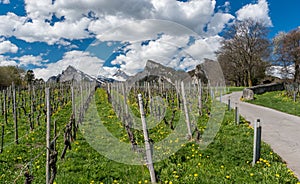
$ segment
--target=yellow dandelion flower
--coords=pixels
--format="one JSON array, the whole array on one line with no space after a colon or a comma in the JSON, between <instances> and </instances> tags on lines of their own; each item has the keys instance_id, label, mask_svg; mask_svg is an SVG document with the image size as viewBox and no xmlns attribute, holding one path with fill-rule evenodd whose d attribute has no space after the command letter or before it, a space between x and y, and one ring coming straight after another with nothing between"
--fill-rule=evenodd
<instances>
[{"instance_id":1,"label":"yellow dandelion flower","mask_svg":"<svg viewBox=\"0 0 300 184\"><path fill-rule=\"evenodd\" d=\"M148 180L144 180L144 183L148 183Z\"/></svg>"},{"instance_id":2,"label":"yellow dandelion flower","mask_svg":"<svg viewBox=\"0 0 300 184\"><path fill-rule=\"evenodd\" d=\"M221 166L222 170L224 167L222 164Z\"/></svg>"},{"instance_id":3,"label":"yellow dandelion flower","mask_svg":"<svg viewBox=\"0 0 300 184\"><path fill-rule=\"evenodd\" d=\"M252 173L250 173L251 178L253 176L255 175Z\"/></svg>"},{"instance_id":4,"label":"yellow dandelion flower","mask_svg":"<svg viewBox=\"0 0 300 184\"><path fill-rule=\"evenodd\" d=\"M172 181L169 181L169 184L173 184Z\"/></svg>"},{"instance_id":5,"label":"yellow dandelion flower","mask_svg":"<svg viewBox=\"0 0 300 184\"><path fill-rule=\"evenodd\" d=\"M228 175L227 174L226 179L230 179L230 176Z\"/></svg>"},{"instance_id":6,"label":"yellow dandelion flower","mask_svg":"<svg viewBox=\"0 0 300 184\"><path fill-rule=\"evenodd\" d=\"M198 177L198 174L196 173L195 172L194 177Z\"/></svg>"},{"instance_id":7,"label":"yellow dandelion flower","mask_svg":"<svg viewBox=\"0 0 300 184\"><path fill-rule=\"evenodd\" d=\"M280 176L279 174L275 174L275 175L278 179Z\"/></svg>"}]
</instances>

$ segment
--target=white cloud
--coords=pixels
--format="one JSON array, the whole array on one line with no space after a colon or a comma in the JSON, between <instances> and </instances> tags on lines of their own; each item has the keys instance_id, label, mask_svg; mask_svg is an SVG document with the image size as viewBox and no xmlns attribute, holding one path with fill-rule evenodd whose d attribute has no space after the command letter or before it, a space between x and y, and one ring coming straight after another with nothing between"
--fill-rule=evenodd
<instances>
[{"instance_id":1,"label":"white cloud","mask_svg":"<svg viewBox=\"0 0 300 184\"><path fill-rule=\"evenodd\" d=\"M219 48L221 39L218 35L229 22L236 18L228 12L230 5L229 1L225 2L223 6L216 7L216 0L191 0L184 2L173 0L73 0L38 1L34 0L25 0L25 6L26 16L18 16L13 13L8 13L0 16L0 36L9 37L14 36L27 42L44 42L50 45L56 44L68 47L68 49L75 48L72 44L72 40L78 40L86 38L95 37L101 41L114 41L129 42L133 43L125 48L131 50L125 55L118 56L114 63L119 63L124 71L132 74L141 69L142 69L147 59L151 59L159 61L167 66L171 66L178 69L188 69L194 66L200 62L205 58L215 59L215 51ZM26 66L30 64L46 66L46 68L35 69L36 75L45 79L51 76L58 74L70 64L85 72L94 75L100 74L105 75L111 75L117 68L103 69L103 65L104 61L86 52L80 51L71 51L66 53L63 58L55 63L44 64L40 56L26 56L18 58L20 64ZM242 20L248 18L261 19L268 25L272 25L271 19L268 15L269 11L267 0L258 0L257 4L250 4L245 6L236 12L237 19ZM147 45L140 46L140 40L153 40ZM193 36L196 38L195 43L189 45L189 36ZM61 21L53 22L52 17L57 17ZM17 52L13 49L8 52ZM9 0L0 0L2 2ZM178 48L182 48L181 52Z\"/></svg>"},{"instance_id":2,"label":"white cloud","mask_svg":"<svg viewBox=\"0 0 300 184\"><path fill-rule=\"evenodd\" d=\"M53 10L54 12L53 6L51 0L40 1L34 0L25 0L25 9L29 18L36 20L34 19L51 19L52 15Z\"/></svg>"},{"instance_id":3,"label":"white cloud","mask_svg":"<svg viewBox=\"0 0 300 184\"><path fill-rule=\"evenodd\" d=\"M178 23L185 26L194 31L201 34L206 26L214 15L216 0L191 0L187 2L182 2L171 0L167 0L163 1L159 0L126 0L122 1L118 0L112 0L108 1L100 0L93 0L89 1L79 0L68 1L62 0L55 0L54 4L50 1L45 1L25 0L25 8L27 15L26 17L19 17L12 13L0 17L0 21L4 23L3 27L0 24L0 35L11 36L13 35L28 42L33 42L40 41L45 42L51 45L55 43L61 43L60 39L81 39L91 37L90 33L96 33L100 37L104 32L118 27L123 24L129 24L134 26L123 31L123 35L129 35L128 31L135 30L136 35L132 33L132 37L137 36L139 37L147 32L152 32L156 28L139 21L146 19L161 19ZM225 17L219 23L214 21L214 27L222 28L226 24ZM63 19L53 25L49 23L53 16Z\"/></svg>"},{"instance_id":4,"label":"white cloud","mask_svg":"<svg viewBox=\"0 0 300 184\"><path fill-rule=\"evenodd\" d=\"M91 0L87 1L83 0L74 0L70 1L62 0L56 0L53 6L58 16L64 16L68 19L73 20L77 20L80 16L84 15L88 15L88 13L93 12L96 16L100 17L104 17L108 15L118 16L122 18L127 18L142 19L150 17L153 6L148 0L108 0L110 1L104 0Z\"/></svg>"},{"instance_id":5,"label":"white cloud","mask_svg":"<svg viewBox=\"0 0 300 184\"><path fill-rule=\"evenodd\" d=\"M216 59L216 57L215 53L219 48L221 46L220 43L222 39L220 36L212 36L205 38L196 40L194 44L185 49L184 52L186 52L193 56L194 57L202 61L206 58L214 60Z\"/></svg>"},{"instance_id":6,"label":"white cloud","mask_svg":"<svg viewBox=\"0 0 300 184\"><path fill-rule=\"evenodd\" d=\"M6 4L10 4L10 0L0 0L0 5L1 3Z\"/></svg>"},{"instance_id":7,"label":"white cloud","mask_svg":"<svg viewBox=\"0 0 300 184\"><path fill-rule=\"evenodd\" d=\"M141 45L141 42L135 42L127 46L125 50L129 51L125 55L121 55L116 58L111 64L117 64L121 65L122 70L126 72L130 75L133 75L142 70L146 64L147 60L153 60L159 62L164 65L169 66L178 67L172 63L172 58L178 54L178 49L183 46L187 45L189 41L189 36L182 37L184 36L179 36L179 37L167 35L162 35L158 40L151 41L146 45Z\"/></svg>"},{"instance_id":8,"label":"white cloud","mask_svg":"<svg viewBox=\"0 0 300 184\"><path fill-rule=\"evenodd\" d=\"M250 18L255 19L253 20L261 21L268 26L272 26L272 22L270 17L269 16L269 11L268 2L265 0L258 0L257 4L250 4L246 5L236 12L237 18L239 20L244 20Z\"/></svg>"},{"instance_id":9,"label":"white cloud","mask_svg":"<svg viewBox=\"0 0 300 184\"><path fill-rule=\"evenodd\" d=\"M181 70L188 70L192 69L197 65L204 61L204 58L215 59L215 53L220 46L221 37L217 36L206 38L196 37L193 44L189 43L191 39L187 36L180 36L162 35L159 39L151 41L147 44L142 46L140 42L133 43L125 47L126 54L118 56L111 64L117 64L121 66L121 69L131 75L135 74L143 69L147 61L147 60L151 60L156 61L166 66Z\"/></svg>"},{"instance_id":10,"label":"white cloud","mask_svg":"<svg viewBox=\"0 0 300 184\"><path fill-rule=\"evenodd\" d=\"M94 56L90 55L90 53L76 50L72 51L66 52L62 59L55 63L50 63L46 65L46 68L40 68L34 69L34 72L37 78L42 78L46 81L49 77L60 74L63 70L64 70L70 65L71 65L80 70L86 73L91 75L96 76L100 73L107 75L107 72L102 68L104 61Z\"/></svg>"},{"instance_id":11,"label":"white cloud","mask_svg":"<svg viewBox=\"0 0 300 184\"><path fill-rule=\"evenodd\" d=\"M60 42L62 38L67 39L82 39L90 37L89 33L85 30L89 24L90 20L87 18L83 17L83 18L77 21L73 22L58 22L56 23L52 26L48 23L42 20L38 19L34 20L31 22L27 22L21 26L18 27L15 31L15 36L28 42L35 42L40 41L48 43L50 45L57 43L62 43Z\"/></svg>"},{"instance_id":12,"label":"white cloud","mask_svg":"<svg viewBox=\"0 0 300 184\"><path fill-rule=\"evenodd\" d=\"M10 58L6 56L0 55L0 66L16 66L17 64L15 61L10 59Z\"/></svg>"},{"instance_id":13,"label":"white cloud","mask_svg":"<svg viewBox=\"0 0 300 184\"><path fill-rule=\"evenodd\" d=\"M230 20L234 20L234 16L230 15L232 14L224 13L215 13L207 27L207 33L210 35L216 35L222 31L224 27Z\"/></svg>"},{"instance_id":14,"label":"white cloud","mask_svg":"<svg viewBox=\"0 0 300 184\"><path fill-rule=\"evenodd\" d=\"M16 27L22 26L22 24L26 21L26 17L20 17L13 13L10 12L5 15L0 15L0 23L1 21L0 28L0 36L4 36L9 37L14 35L14 30L18 28Z\"/></svg>"},{"instance_id":15,"label":"white cloud","mask_svg":"<svg viewBox=\"0 0 300 184\"><path fill-rule=\"evenodd\" d=\"M8 40L0 40L0 54L9 53L16 53L18 51L18 47L14 44L12 43Z\"/></svg>"},{"instance_id":16,"label":"white cloud","mask_svg":"<svg viewBox=\"0 0 300 184\"><path fill-rule=\"evenodd\" d=\"M158 34L164 33L169 35L176 36L197 35L196 33L186 27L176 23L170 21L162 20L151 19L141 20L122 20L122 21L113 17L109 17L106 21L101 20L97 21L91 23L89 29L96 33L97 33L97 38L102 41L135 41L148 40L156 38ZM107 25L119 25L114 27L110 27Z\"/></svg>"},{"instance_id":17,"label":"white cloud","mask_svg":"<svg viewBox=\"0 0 300 184\"><path fill-rule=\"evenodd\" d=\"M191 0L186 2L182 2L171 0L163 0L165 1L157 0L151 0L152 3L155 8L154 14L154 18L163 19L173 21L183 25L195 31L200 34L203 33L203 29L205 26L209 21L213 15L216 3L216 1L214 0Z\"/></svg>"},{"instance_id":18,"label":"white cloud","mask_svg":"<svg viewBox=\"0 0 300 184\"><path fill-rule=\"evenodd\" d=\"M24 55L18 58L14 58L14 59L19 61L19 66L21 66L25 67L29 65L31 65L42 66L43 64L44 63L48 61L44 61L42 57L40 56L26 55Z\"/></svg>"}]
</instances>

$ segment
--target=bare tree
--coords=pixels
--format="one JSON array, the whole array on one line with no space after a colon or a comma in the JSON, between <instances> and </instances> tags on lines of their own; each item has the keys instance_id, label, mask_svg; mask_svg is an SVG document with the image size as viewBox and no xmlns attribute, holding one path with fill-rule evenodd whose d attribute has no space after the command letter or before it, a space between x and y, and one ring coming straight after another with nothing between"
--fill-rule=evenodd
<instances>
[{"instance_id":1,"label":"bare tree","mask_svg":"<svg viewBox=\"0 0 300 184\"><path fill-rule=\"evenodd\" d=\"M283 74L287 75L291 75L291 71L287 68L293 65L294 69L294 82L300 82L300 28L296 28L298 29L293 30L288 33L285 33L281 32L275 36L273 40L274 48L274 55L276 56L276 60L283 66Z\"/></svg>"},{"instance_id":2,"label":"bare tree","mask_svg":"<svg viewBox=\"0 0 300 184\"><path fill-rule=\"evenodd\" d=\"M259 82L264 77L267 64L266 62L270 55L270 42L267 36L269 31L267 27L261 23L248 18L247 20L243 21L238 21L231 26L225 31L224 35L224 39L222 42L222 46L218 52L218 60L220 63L224 73L226 79L238 85L251 86Z\"/></svg>"}]
</instances>

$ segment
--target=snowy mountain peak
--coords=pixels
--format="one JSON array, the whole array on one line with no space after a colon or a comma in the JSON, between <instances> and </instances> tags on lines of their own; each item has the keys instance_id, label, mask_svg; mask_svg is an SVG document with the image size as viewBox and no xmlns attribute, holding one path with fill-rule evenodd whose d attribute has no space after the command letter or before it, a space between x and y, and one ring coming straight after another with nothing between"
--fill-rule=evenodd
<instances>
[{"instance_id":1,"label":"snowy mountain peak","mask_svg":"<svg viewBox=\"0 0 300 184\"><path fill-rule=\"evenodd\" d=\"M113 78L114 79L118 81L126 81L129 77L129 75L128 75L123 71L120 69L118 69L116 73L112 76Z\"/></svg>"}]
</instances>

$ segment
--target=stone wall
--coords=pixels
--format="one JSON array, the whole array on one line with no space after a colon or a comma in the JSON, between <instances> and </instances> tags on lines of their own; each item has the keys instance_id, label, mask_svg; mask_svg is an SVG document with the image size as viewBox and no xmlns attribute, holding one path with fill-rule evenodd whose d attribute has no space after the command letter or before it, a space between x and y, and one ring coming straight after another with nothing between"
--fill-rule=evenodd
<instances>
[{"instance_id":1,"label":"stone wall","mask_svg":"<svg viewBox=\"0 0 300 184\"><path fill-rule=\"evenodd\" d=\"M260 85L248 88L245 88L243 91L243 98L247 100L253 100L254 98L254 94L262 94L266 92L275 91L280 91L284 90L284 84L282 83L271 83L273 84Z\"/></svg>"}]
</instances>

